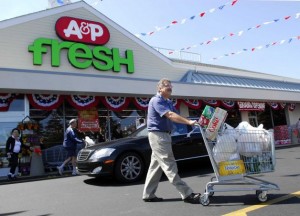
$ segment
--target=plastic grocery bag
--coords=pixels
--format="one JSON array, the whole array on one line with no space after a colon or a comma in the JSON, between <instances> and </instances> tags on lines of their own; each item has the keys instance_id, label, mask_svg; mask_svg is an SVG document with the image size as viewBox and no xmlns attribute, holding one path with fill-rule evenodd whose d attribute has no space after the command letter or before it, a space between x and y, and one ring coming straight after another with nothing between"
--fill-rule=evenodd
<instances>
[{"instance_id":1,"label":"plastic grocery bag","mask_svg":"<svg viewBox=\"0 0 300 216\"><path fill-rule=\"evenodd\" d=\"M257 133L242 133L244 134L240 134L238 138L238 145L239 153L244 156L250 157L251 156L257 155L261 155L263 150L263 145L259 136Z\"/></svg>"},{"instance_id":2,"label":"plastic grocery bag","mask_svg":"<svg viewBox=\"0 0 300 216\"><path fill-rule=\"evenodd\" d=\"M90 137L86 136L85 137L85 141L84 139L86 146L87 147L95 145L95 143Z\"/></svg>"},{"instance_id":3,"label":"plastic grocery bag","mask_svg":"<svg viewBox=\"0 0 300 216\"><path fill-rule=\"evenodd\" d=\"M270 134L267 130L263 129L263 124L261 124L257 127L255 127L251 126L248 122L241 122L236 129L236 131L238 135L237 139L238 143L239 153L244 156L250 157L251 156L260 155L265 151L269 151L271 148L271 139Z\"/></svg>"},{"instance_id":4,"label":"plastic grocery bag","mask_svg":"<svg viewBox=\"0 0 300 216\"><path fill-rule=\"evenodd\" d=\"M218 135L216 144L213 149L213 156L216 162L218 163L222 161L228 161L239 160L240 158L238 153L238 149L237 144L235 137L231 134Z\"/></svg>"}]
</instances>

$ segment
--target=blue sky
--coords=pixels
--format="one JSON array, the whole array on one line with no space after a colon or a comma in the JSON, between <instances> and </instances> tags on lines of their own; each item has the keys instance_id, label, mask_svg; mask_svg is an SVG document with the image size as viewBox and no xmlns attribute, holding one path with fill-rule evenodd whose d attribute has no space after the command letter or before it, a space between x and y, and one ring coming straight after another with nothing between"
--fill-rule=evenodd
<instances>
[{"instance_id":1,"label":"blue sky","mask_svg":"<svg viewBox=\"0 0 300 216\"><path fill-rule=\"evenodd\" d=\"M295 36L300 36L300 18L296 19L296 14L300 12L300 0L289 1L287 0L280 1L262 0L240 0L233 6L227 5L221 10L217 8L233 0L118 0L85 0L90 4L109 18L123 27L133 34L145 33L155 31L155 33L150 36L139 37L139 38L151 46L177 50L194 45L197 46L187 51L200 54L202 63L214 64L238 68L259 72L300 79L300 71L298 66L300 50L300 40L293 39L291 43L287 43L289 39ZM26 14L46 9L48 6L48 0L0 0L0 20L7 19ZM165 27L175 20L181 22L184 18L188 18L185 24L176 24L167 29L156 32L154 27ZM214 38L220 38L226 36L224 40L220 39L207 45L200 45L201 42L206 42ZM280 41L284 42L280 45L265 47L268 44L275 42L279 43ZM228 36L231 32L236 34L243 30L242 36ZM237 54L237 52L246 49L250 50L256 47L255 51L248 51ZM280 21L269 24L262 24L276 19ZM202 12L207 12L202 18L198 16ZM191 21L188 19L195 14L197 16ZM216 9L212 14L208 11L215 8ZM247 29L261 25L260 28ZM230 53L235 53L235 55L225 56ZM292 16L287 20L283 19L288 16ZM256 48L262 46L261 50ZM211 60L216 57L219 59Z\"/></svg>"}]
</instances>

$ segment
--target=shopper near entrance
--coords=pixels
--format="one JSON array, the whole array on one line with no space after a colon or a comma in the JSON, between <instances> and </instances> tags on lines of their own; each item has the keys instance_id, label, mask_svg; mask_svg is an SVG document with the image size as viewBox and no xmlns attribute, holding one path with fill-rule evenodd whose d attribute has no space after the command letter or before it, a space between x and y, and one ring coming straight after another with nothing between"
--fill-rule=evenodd
<instances>
[{"instance_id":1,"label":"shopper near entrance","mask_svg":"<svg viewBox=\"0 0 300 216\"><path fill-rule=\"evenodd\" d=\"M123 133L121 129L121 125L119 123L114 130L113 133L113 139L118 139L123 138Z\"/></svg>"},{"instance_id":2,"label":"shopper near entrance","mask_svg":"<svg viewBox=\"0 0 300 216\"><path fill-rule=\"evenodd\" d=\"M63 163L62 165L57 167L59 174L61 175L63 174L64 166L70 162L71 160L72 164L73 170L72 172L72 175L77 175L76 168L76 152L77 144L79 143L83 143L83 140L81 140L78 138L76 133L75 130L77 127L77 120L75 119L71 119L69 122L69 127L67 128L65 133L64 136L63 146L67 152L67 158Z\"/></svg>"},{"instance_id":3,"label":"shopper near entrance","mask_svg":"<svg viewBox=\"0 0 300 216\"><path fill-rule=\"evenodd\" d=\"M7 157L9 161L10 167L10 171L7 176L9 180L16 179L16 175L15 172L18 165L18 156L19 154L22 150L22 148L30 148L23 144L23 142L20 136L20 131L16 128L15 128L11 131L11 135L12 136L8 137L6 144L6 149Z\"/></svg>"},{"instance_id":4,"label":"shopper near entrance","mask_svg":"<svg viewBox=\"0 0 300 216\"><path fill-rule=\"evenodd\" d=\"M146 179L142 198L146 202L159 202L164 200L155 195L160 180L163 172L165 173L170 183L174 185L179 192L184 202L195 204L200 203L200 193L193 193L193 190L182 180L178 174L178 170L172 149L171 140L171 133L173 126L173 122L191 125L195 125L196 121L187 119L177 114L170 97L172 92L172 88L171 81L163 77L158 83L157 88L157 94L151 98L148 108L147 126L149 142L152 150L151 160Z\"/></svg>"}]
</instances>

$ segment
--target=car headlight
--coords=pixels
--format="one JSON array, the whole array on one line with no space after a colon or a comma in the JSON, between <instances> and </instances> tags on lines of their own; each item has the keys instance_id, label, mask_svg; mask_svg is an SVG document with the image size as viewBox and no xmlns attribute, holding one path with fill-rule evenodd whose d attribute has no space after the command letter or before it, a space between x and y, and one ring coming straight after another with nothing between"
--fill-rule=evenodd
<instances>
[{"instance_id":1,"label":"car headlight","mask_svg":"<svg viewBox=\"0 0 300 216\"><path fill-rule=\"evenodd\" d=\"M109 157L115 150L114 148L104 148L99 150L98 150L94 152L90 159L91 160L94 162L94 161L98 161L101 158L105 157Z\"/></svg>"}]
</instances>

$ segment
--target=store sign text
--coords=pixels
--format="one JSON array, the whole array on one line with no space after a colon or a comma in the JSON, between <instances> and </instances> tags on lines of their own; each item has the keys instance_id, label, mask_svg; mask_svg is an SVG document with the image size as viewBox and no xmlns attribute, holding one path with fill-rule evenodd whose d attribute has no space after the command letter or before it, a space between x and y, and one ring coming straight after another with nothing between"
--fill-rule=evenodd
<instances>
[{"instance_id":1,"label":"store sign text","mask_svg":"<svg viewBox=\"0 0 300 216\"><path fill-rule=\"evenodd\" d=\"M244 111L264 111L265 109L265 103L261 102L244 102L238 101L239 110Z\"/></svg>"},{"instance_id":2,"label":"store sign text","mask_svg":"<svg viewBox=\"0 0 300 216\"><path fill-rule=\"evenodd\" d=\"M28 51L33 53L33 65L43 65L43 55L48 53L47 47L50 47L51 53L51 65L54 67L59 67L61 63L60 61L61 57L62 50L67 50L67 57L71 65L75 67L80 69L84 69L88 68L93 65L97 70L105 71L112 70L115 72L121 72L121 65L125 65L127 68L127 73L134 73L134 65L133 50L125 50L125 57L121 56L118 48L114 48L110 49L106 47L102 46L97 46L92 49L87 45L81 43L77 43L68 41L59 42L58 40L45 38L38 38L28 47Z\"/></svg>"},{"instance_id":3,"label":"store sign text","mask_svg":"<svg viewBox=\"0 0 300 216\"><path fill-rule=\"evenodd\" d=\"M110 34L108 29L104 24L97 22L70 17L62 17L58 19L56 23L55 28L57 34L61 39L70 41L79 42L87 44L103 45L107 43L108 42L110 38Z\"/></svg>"},{"instance_id":4,"label":"store sign text","mask_svg":"<svg viewBox=\"0 0 300 216\"><path fill-rule=\"evenodd\" d=\"M107 71L111 70L115 72L121 72L121 66L125 66L127 70L127 73L134 73L134 58L132 50L126 50L122 54L118 48L109 48L102 46L110 40L110 33L107 27L102 23L70 17L62 17L57 20L55 27L56 32L59 37L65 41L60 42L59 40L47 38L36 38L32 44L28 46L28 51L33 53L33 65L43 65L43 55L51 52L51 65L58 68L61 64L61 56L66 55L68 60L72 66L81 69L86 69L92 66L96 69L102 71Z\"/></svg>"}]
</instances>

